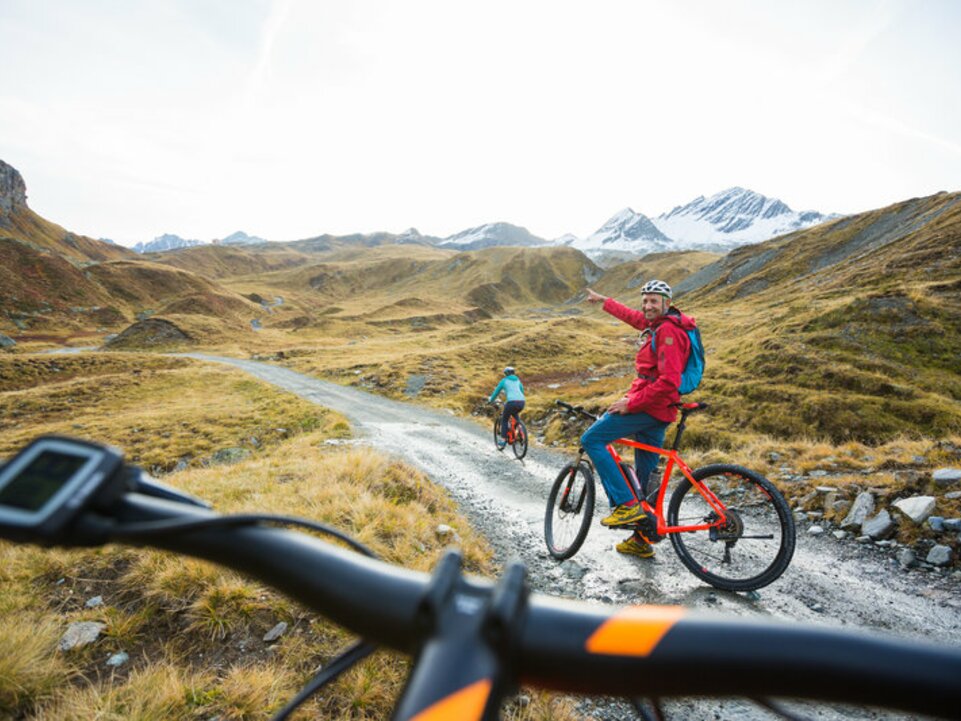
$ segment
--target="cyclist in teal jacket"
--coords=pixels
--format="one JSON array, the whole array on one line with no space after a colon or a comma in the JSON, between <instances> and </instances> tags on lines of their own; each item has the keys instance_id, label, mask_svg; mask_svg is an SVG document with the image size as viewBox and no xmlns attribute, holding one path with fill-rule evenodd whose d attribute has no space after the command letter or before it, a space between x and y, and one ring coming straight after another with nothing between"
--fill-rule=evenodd
<instances>
[{"instance_id":1,"label":"cyclist in teal jacket","mask_svg":"<svg viewBox=\"0 0 961 721\"><path fill-rule=\"evenodd\" d=\"M491 404L502 391L506 400L503 411L500 427L500 431L503 441L498 447L502 449L506 446L507 438L507 431L509 427L509 419L512 415L517 421L519 412L525 407L525 399L524 388L513 367L508 365L503 371L504 375L489 398Z\"/></svg>"}]
</instances>

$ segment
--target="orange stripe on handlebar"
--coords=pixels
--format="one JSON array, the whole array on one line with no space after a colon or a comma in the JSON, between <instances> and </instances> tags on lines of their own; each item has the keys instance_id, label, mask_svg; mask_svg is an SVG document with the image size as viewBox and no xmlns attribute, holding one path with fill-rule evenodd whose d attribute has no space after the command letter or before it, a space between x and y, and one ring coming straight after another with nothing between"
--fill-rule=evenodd
<instances>
[{"instance_id":1,"label":"orange stripe on handlebar","mask_svg":"<svg viewBox=\"0 0 961 721\"><path fill-rule=\"evenodd\" d=\"M586 651L597 654L632 656L647 656L676 622L687 613L683 607L671 606L645 605L627 607L619 611L599 627L586 642Z\"/></svg>"},{"instance_id":2,"label":"orange stripe on handlebar","mask_svg":"<svg viewBox=\"0 0 961 721\"><path fill-rule=\"evenodd\" d=\"M490 694L492 683L489 679L482 679L436 702L413 717L410 721L471 721L481 719L484 711L485 705Z\"/></svg>"}]
</instances>

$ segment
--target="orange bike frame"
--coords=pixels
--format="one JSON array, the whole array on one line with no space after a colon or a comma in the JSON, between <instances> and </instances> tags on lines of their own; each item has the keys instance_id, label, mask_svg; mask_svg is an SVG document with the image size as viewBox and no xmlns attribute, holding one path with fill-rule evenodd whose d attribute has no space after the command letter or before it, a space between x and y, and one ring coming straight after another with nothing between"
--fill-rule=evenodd
<instances>
[{"instance_id":1,"label":"orange bike frame","mask_svg":"<svg viewBox=\"0 0 961 721\"><path fill-rule=\"evenodd\" d=\"M516 439L516 433L517 423L516 419L513 415L509 417L507 436L507 443L513 444Z\"/></svg>"},{"instance_id":2,"label":"orange bike frame","mask_svg":"<svg viewBox=\"0 0 961 721\"><path fill-rule=\"evenodd\" d=\"M653 513L657 520L657 534L664 535L682 532L706 530L712 527L723 526L726 522L726 508L723 503L709 488L693 477L692 472L676 450L670 450L622 438L606 446L623 476L621 465L623 461L614 447L614 443L621 444L637 449L654 453L667 458L667 462L654 507L645 499L640 499L642 507L646 512ZM668 482L675 465L718 515L719 519L714 522L695 525L673 526L667 525L662 512Z\"/></svg>"}]
</instances>

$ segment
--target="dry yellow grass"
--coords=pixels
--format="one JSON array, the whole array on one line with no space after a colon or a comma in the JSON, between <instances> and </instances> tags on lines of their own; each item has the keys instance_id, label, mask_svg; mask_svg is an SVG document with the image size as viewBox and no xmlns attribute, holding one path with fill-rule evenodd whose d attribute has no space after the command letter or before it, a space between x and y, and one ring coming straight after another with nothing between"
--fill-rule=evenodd
<instances>
[{"instance_id":1,"label":"dry yellow grass","mask_svg":"<svg viewBox=\"0 0 961 721\"><path fill-rule=\"evenodd\" d=\"M267 719L313 675L351 642L350 634L276 593L217 566L154 551L112 547L72 551L45 550L0 543L0 618L4 624L0 637L17 644L16 664L0 672L0 711L53 719L105 718L184 719L206 718ZM167 482L208 499L222 512L256 511L303 516L338 526L373 549L380 557L416 569L429 570L445 549L435 531L440 522L454 527L460 537L468 573L492 575L489 547L458 514L452 501L421 473L367 449L327 446L328 432L317 430L280 440L245 461L229 466L190 469L164 477ZM322 698L311 701L297 717L376 719L388 716L410 664L394 653L377 653L339 680ZM103 635L93 646L63 654L56 652L56 642L70 621L95 620L107 624ZM575 718L569 703L537 694L529 706L510 707L505 718ZM282 619L291 626L287 634L270 647L261 640L265 632ZM120 650L130 654L128 665L110 674L102 664L107 656ZM105 605L86 609L84 601L99 594ZM180 373L194 373L193 364L178 364ZM108 415L122 425L124 413ZM23 637L32 634L33 643L23 644ZM226 390L244 397L233 385Z\"/></svg>"},{"instance_id":2,"label":"dry yellow grass","mask_svg":"<svg viewBox=\"0 0 961 721\"><path fill-rule=\"evenodd\" d=\"M191 360L122 354L83 354L75 356L35 356L15 355L0 359L0 386L8 391L0 394L0 455L6 455L40 433L58 433L95 439L122 447L130 460L152 470L169 471L179 464L206 464L218 450L237 446L252 452L309 429L324 428L332 435L347 435L347 424L341 416L254 380L240 371L203 364Z\"/></svg>"}]
</instances>

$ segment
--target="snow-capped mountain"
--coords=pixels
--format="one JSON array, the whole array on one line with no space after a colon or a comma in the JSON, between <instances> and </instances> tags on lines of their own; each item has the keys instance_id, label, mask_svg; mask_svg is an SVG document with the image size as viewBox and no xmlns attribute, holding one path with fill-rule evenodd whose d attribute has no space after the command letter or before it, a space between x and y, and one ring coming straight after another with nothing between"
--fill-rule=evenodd
<instances>
[{"instance_id":1,"label":"snow-capped mountain","mask_svg":"<svg viewBox=\"0 0 961 721\"><path fill-rule=\"evenodd\" d=\"M497 246L530 246L547 245L548 241L533 235L524 228L503 222L498 222L471 228L450 236L441 241L437 246L459 250L473 250Z\"/></svg>"},{"instance_id":2,"label":"snow-capped mountain","mask_svg":"<svg viewBox=\"0 0 961 721\"><path fill-rule=\"evenodd\" d=\"M675 241L674 249L696 248L726 251L738 245L760 242L782 234L802 229L838 217L834 215L827 216L815 211L795 212L783 202L740 187L733 187L706 198L702 196L687 204L678 207L653 219L654 226Z\"/></svg>"},{"instance_id":3,"label":"snow-capped mountain","mask_svg":"<svg viewBox=\"0 0 961 721\"><path fill-rule=\"evenodd\" d=\"M250 236L242 231L237 231L220 240L218 244L229 245L241 245L265 243L269 241L255 236Z\"/></svg>"},{"instance_id":4,"label":"snow-capped mountain","mask_svg":"<svg viewBox=\"0 0 961 721\"><path fill-rule=\"evenodd\" d=\"M163 234L148 242L139 242L133 246L132 250L138 253L162 252L206 244L202 241L198 240L188 240L174 234Z\"/></svg>"},{"instance_id":5,"label":"snow-capped mountain","mask_svg":"<svg viewBox=\"0 0 961 721\"><path fill-rule=\"evenodd\" d=\"M661 232L648 217L629 208L625 208L613 216L600 228L588 237L567 242L570 246L589 254L605 253L612 251L625 251L630 253L641 254L675 249L672 240Z\"/></svg>"}]
</instances>

